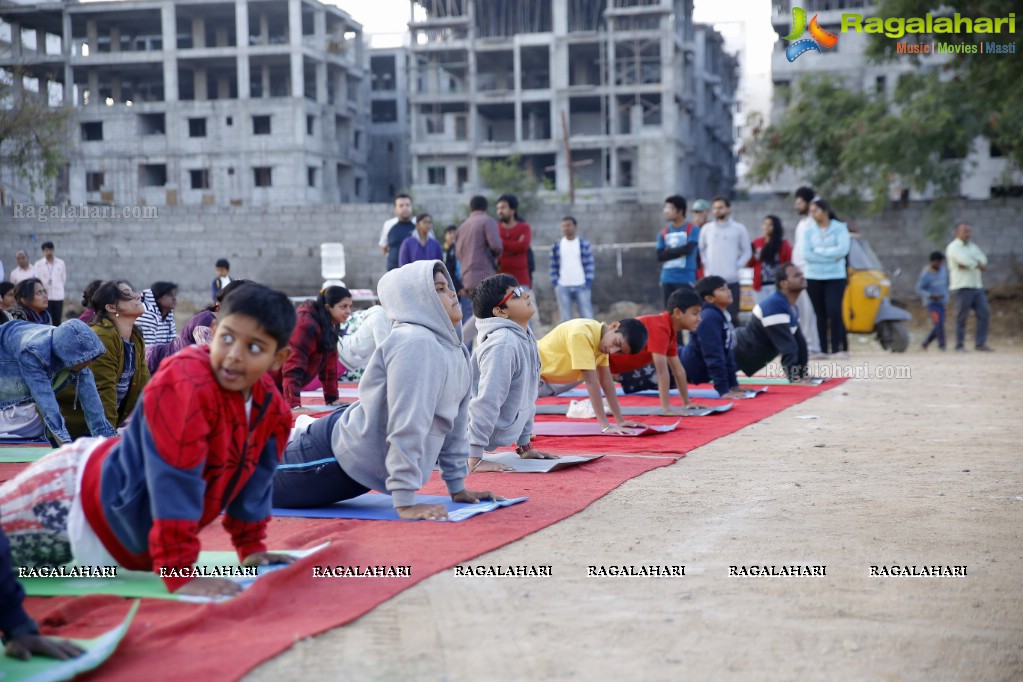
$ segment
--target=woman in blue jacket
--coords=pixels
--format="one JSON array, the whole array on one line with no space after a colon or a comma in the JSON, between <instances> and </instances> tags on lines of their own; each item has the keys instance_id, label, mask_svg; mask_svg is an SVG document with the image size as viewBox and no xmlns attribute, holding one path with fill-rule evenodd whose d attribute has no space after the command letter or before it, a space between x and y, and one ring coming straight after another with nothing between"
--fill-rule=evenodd
<instances>
[{"instance_id":1,"label":"woman in blue jacket","mask_svg":"<svg viewBox=\"0 0 1023 682\"><path fill-rule=\"evenodd\" d=\"M63 445L72 441L54 394L74 381L77 387L78 400L84 411L90 433L97 437L112 436L116 433L105 417L104 411L89 364L105 352L105 347L95 333L80 320L74 319L56 327L15 320L0 326L0 408L35 402L51 438L55 445Z\"/></svg>"},{"instance_id":2,"label":"woman in blue jacket","mask_svg":"<svg viewBox=\"0 0 1023 682\"><path fill-rule=\"evenodd\" d=\"M837 219L826 201L818 197L811 201L810 214L816 224L807 228L802 245L803 255L807 263L806 273L807 291L815 312L821 351L835 354L847 351L847 340L842 311L842 303L847 281L846 258L850 249L850 239L847 226Z\"/></svg>"}]
</instances>

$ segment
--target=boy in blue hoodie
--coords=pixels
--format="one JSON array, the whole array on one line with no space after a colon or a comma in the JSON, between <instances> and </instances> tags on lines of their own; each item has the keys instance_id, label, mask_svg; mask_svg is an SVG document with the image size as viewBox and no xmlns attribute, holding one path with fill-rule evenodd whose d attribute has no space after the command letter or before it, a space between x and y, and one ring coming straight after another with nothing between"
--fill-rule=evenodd
<instances>
[{"instance_id":1,"label":"boy in blue hoodie","mask_svg":"<svg viewBox=\"0 0 1023 682\"><path fill-rule=\"evenodd\" d=\"M468 409L469 418L470 470L482 472L512 470L509 466L494 462L482 462L483 452L514 443L519 456L526 459L556 459L557 456L534 449L531 442L534 415L540 380L540 358L535 337L528 325L535 311L530 291L520 285L514 276L498 273L482 281L472 293L473 307L478 331L477 342L471 358L471 397Z\"/></svg>"},{"instance_id":2,"label":"boy in blue hoodie","mask_svg":"<svg viewBox=\"0 0 1023 682\"><path fill-rule=\"evenodd\" d=\"M90 434L97 437L114 435L115 431L106 418L93 375L88 366L106 350L99 338L87 325L79 320L69 320L57 327L16 320L0 326L0 409L35 401L52 443L56 446L67 444L72 441L55 395L74 381Z\"/></svg>"},{"instance_id":3,"label":"boy in blue hoodie","mask_svg":"<svg viewBox=\"0 0 1023 682\"><path fill-rule=\"evenodd\" d=\"M735 330L727 312L732 302L732 293L726 281L720 276L708 276L697 282L695 289L704 302L700 322L689 342L680 350L680 357L689 382L695 384L711 382L720 396L729 400L744 399L746 395L739 390L734 353L736 337Z\"/></svg>"},{"instance_id":4,"label":"boy in blue hoodie","mask_svg":"<svg viewBox=\"0 0 1023 682\"><path fill-rule=\"evenodd\" d=\"M416 261L384 274L377 287L382 307L394 321L392 331L371 356L358 388L358 400L346 409L316 421L290 442L273 481L273 506L288 508L321 507L374 490L390 494L396 511L403 520L442 520L448 517L443 505L415 504L415 493L426 483L437 464L453 501L474 503L482 499L503 499L489 491L470 491L464 487L469 449L467 434L470 381L468 354L461 337L461 310L451 277L441 261Z\"/></svg>"},{"instance_id":5,"label":"boy in blue hoodie","mask_svg":"<svg viewBox=\"0 0 1023 682\"><path fill-rule=\"evenodd\" d=\"M916 285L916 291L921 298L932 321L932 329L928 335L922 343L922 347L925 351L931 342L936 340L941 351L947 350L944 329L946 307L948 300L948 275L944 262L945 258L943 252L935 251L930 254L930 262L921 272Z\"/></svg>"}]
</instances>

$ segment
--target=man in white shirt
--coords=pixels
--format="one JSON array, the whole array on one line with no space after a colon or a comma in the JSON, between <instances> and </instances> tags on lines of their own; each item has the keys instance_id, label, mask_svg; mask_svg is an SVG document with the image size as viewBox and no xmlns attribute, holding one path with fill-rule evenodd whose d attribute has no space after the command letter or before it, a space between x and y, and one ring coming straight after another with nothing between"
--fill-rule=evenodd
<instances>
[{"instance_id":1,"label":"man in white shirt","mask_svg":"<svg viewBox=\"0 0 1023 682\"><path fill-rule=\"evenodd\" d=\"M19 250L16 254L17 267L12 270L10 274L10 282L16 285L20 282L26 279L37 277L34 267L29 262L27 253L23 250Z\"/></svg>"},{"instance_id":2,"label":"man in white shirt","mask_svg":"<svg viewBox=\"0 0 1023 682\"><path fill-rule=\"evenodd\" d=\"M573 304L578 310L580 318L593 319L593 311L591 299L591 287L595 272L595 263L590 242L578 235L578 227L576 219L571 216L566 216L561 220L562 239L553 245L550 262L550 275L557 297L561 322L574 319Z\"/></svg>"},{"instance_id":3,"label":"man in white shirt","mask_svg":"<svg viewBox=\"0 0 1023 682\"><path fill-rule=\"evenodd\" d=\"M387 270L396 269L399 265L399 253L402 242L415 231L416 218L412 213L412 201L410 195L402 193L397 195L394 200L394 217L384 222L378 243L382 252L387 258Z\"/></svg>"},{"instance_id":4,"label":"man in white shirt","mask_svg":"<svg viewBox=\"0 0 1023 682\"><path fill-rule=\"evenodd\" d=\"M719 196L712 199L711 206L715 219L702 228L699 235L699 251L703 265L704 276L719 276L725 280L733 295L733 300L729 310L733 325L739 325L739 305L740 295L739 270L747 265L752 256L752 244L747 228L730 218L730 202L724 197Z\"/></svg>"},{"instance_id":5,"label":"man in white shirt","mask_svg":"<svg viewBox=\"0 0 1023 682\"><path fill-rule=\"evenodd\" d=\"M792 257L792 262L804 273L806 269L806 262L803 252L803 242L807 229L815 224L809 213L810 203L816 195L813 189L803 185L795 191L795 209L799 215L799 220L795 229ZM812 356L821 352L816 324L816 316L808 294L805 289L799 295L796 304L798 310L799 326L806 342L808 353Z\"/></svg>"},{"instance_id":6,"label":"man in white shirt","mask_svg":"<svg viewBox=\"0 0 1023 682\"><path fill-rule=\"evenodd\" d=\"M988 260L981 248L971 241L971 224L961 221L956 227L956 238L947 246L946 253L947 268L949 275L949 291L957 299L956 336L956 351L965 352L965 329L970 310L974 310L976 317L976 341L975 350L980 351L993 351L987 344L988 327L990 314L982 281L982 273L988 265Z\"/></svg>"},{"instance_id":7,"label":"man in white shirt","mask_svg":"<svg viewBox=\"0 0 1023 682\"><path fill-rule=\"evenodd\" d=\"M48 308L51 317L51 321L54 326L59 326L62 321L63 307L67 274L65 262L54 255L54 242L47 241L42 244L41 248L44 256L35 263L34 268L36 275L42 282L46 289L49 301Z\"/></svg>"}]
</instances>

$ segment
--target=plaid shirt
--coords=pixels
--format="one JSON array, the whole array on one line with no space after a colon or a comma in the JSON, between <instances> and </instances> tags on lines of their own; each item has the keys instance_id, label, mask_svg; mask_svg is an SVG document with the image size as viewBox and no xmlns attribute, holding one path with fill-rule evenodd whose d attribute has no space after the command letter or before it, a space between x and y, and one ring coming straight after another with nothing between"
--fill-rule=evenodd
<instances>
[{"instance_id":1,"label":"plaid shirt","mask_svg":"<svg viewBox=\"0 0 1023 682\"><path fill-rule=\"evenodd\" d=\"M290 407L299 407L301 403L301 389L315 377L319 377L323 386L325 400L329 403L338 400L338 355L336 345L326 351L321 350L321 331L319 323L311 313L308 307L303 307L298 310L297 322L289 342L292 353L279 373L274 377Z\"/></svg>"}]
</instances>

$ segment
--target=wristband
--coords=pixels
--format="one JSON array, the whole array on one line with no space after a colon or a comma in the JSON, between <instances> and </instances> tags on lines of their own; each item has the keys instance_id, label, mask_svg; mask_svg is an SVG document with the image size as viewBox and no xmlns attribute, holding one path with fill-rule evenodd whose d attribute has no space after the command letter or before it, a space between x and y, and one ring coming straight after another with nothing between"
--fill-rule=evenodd
<instances>
[{"instance_id":1,"label":"wristband","mask_svg":"<svg viewBox=\"0 0 1023 682\"><path fill-rule=\"evenodd\" d=\"M515 453L520 456L531 449L531 444L524 445L526 446L517 445L515 449Z\"/></svg>"}]
</instances>

